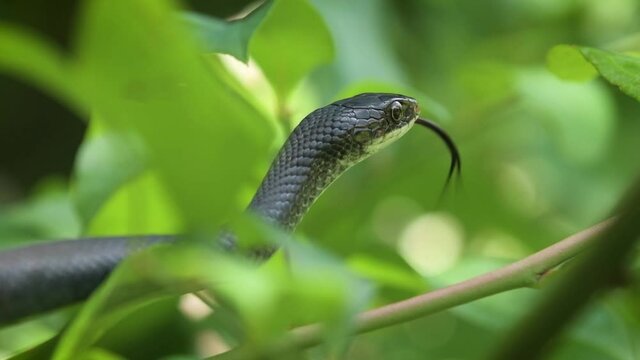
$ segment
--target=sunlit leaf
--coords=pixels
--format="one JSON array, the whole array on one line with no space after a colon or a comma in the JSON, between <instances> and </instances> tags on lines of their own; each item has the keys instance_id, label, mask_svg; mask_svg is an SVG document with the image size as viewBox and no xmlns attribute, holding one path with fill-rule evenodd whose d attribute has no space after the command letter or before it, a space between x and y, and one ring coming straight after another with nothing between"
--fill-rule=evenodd
<instances>
[{"instance_id":1,"label":"sunlit leaf","mask_svg":"<svg viewBox=\"0 0 640 360\"><path fill-rule=\"evenodd\" d=\"M183 14L186 21L196 32L200 34L205 49L212 52L229 54L246 63L249 59L248 52L248 43L255 30L264 18L274 1L266 1L266 2L240 20L227 21L194 12L187 12Z\"/></svg>"},{"instance_id":2,"label":"sunlit leaf","mask_svg":"<svg viewBox=\"0 0 640 360\"><path fill-rule=\"evenodd\" d=\"M581 49L582 54L595 66L598 71L606 80L619 87L623 92L639 101L640 101L640 57L636 57L608 51L585 47Z\"/></svg>"},{"instance_id":3,"label":"sunlit leaf","mask_svg":"<svg viewBox=\"0 0 640 360\"><path fill-rule=\"evenodd\" d=\"M416 292L425 291L427 287L423 279L414 272L411 272L394 264L384 262L371 257L360 255L351 257L348 261L349 267L362 276L371 280L375 280L377 284L384 285Z\"/></svg>"},{"instance_id":4,"label":"sunlit leaf","mask_svg":"<svg viewBox=\"0 0 640 360\"><path fill-rule=\"evenodd\" d=\"M11 245L16 245L22 242L37 240L45 240L49 238L68 238L77 236L80 232L81 224L75 213L72 202L64 186L57 181L51 181L41 185L28 200L12 207L7 207L0 212L0 245L4 246Z\"/></svg>"},{"instance_id":5,"label":"sunlit leaf","mask_svg":"<svg viewBox=\"0 0 640 360\"><path fill-rule=\"evenodd\" d=\"M146 171L119 187L102 205L100 209L86 226L84 234L100 236L152 234L167 234L177 233L184 230L177 211L163 184L155 173Z\"/></svg>"},{"instance_id":6,"label":"sunlit leaf","mask_svg":"<svg viewBox=\"0 0 640 360\"><path fill-rule=\"evenodd\" d=\"M570 329L567 339L551 359L586 359L621 360L634 358L636 351L632 340L634 336L630 329L626 327L620 316L616 311L605 302L592 304Z\"/></svg>"},{"instance_id":7,"label":"sunlit leaf","mask_svg":"<svg viewBox=\"0 0 640 360\"><path fill-rule=\"evenodd\" d=\"M531 122L543 121L554 129L548 133L554 140L558 147L559 152L570 161L583 164L596 161L604 152L611 140L613 129L612 117L613 112L610 94L598 83L581 84L562 81L552 76L546 71L520 71L517 87L523 103L527 112L522 119ZM523 137L529 133L522 133Z\"/></svg>"},{"instance_id":8,"label":"sunlit leaf","mask_svg":"<svg viewBox=\"0 0 640 360\"><path fill-rule=\"evenodd\" d=\"M134 1L117 1L96 0L87 2L80 28L78 47L78 72L84 91L90 94L96 112L110 128L132 130L140 137L149 150L152 166L156 169L185 220L190 227L208 228L223 223L231 212L238 212L246 200L239 195L239 190L256 187L255 166L266 159L254 155L267 153L271 129L264 117L227 83L219 63L213 59L205 62L189 33L174 14L176 10L165 1L140 0Z\"/></svg>"},{"instance_id":9,"label":"sunlit leaf","mask_svg":"<svg viewBox=\"0 0 640 360\"><path fill-rule=\"evenodd\" d=\"M331 36L322 18L315 9L307 0L279 0L274 3L267 16L258 28L250 42L249 47L250 53L256 60L273 86L282 102L302 78L319 65L327 63L333 58L333 44Z\"/></svg>"},{"instance_id":10,"label":"sunlit leaf","mask_svg":"<svg viewBox=\"0 0 640 360\"><path fill-rule=\"evenodd\" d=\"M146 154L140 140L131 134L112 132L108 132L89 138L84 142L79 150L75 166L75 178L73 196L77 211L85 226L93 218L104 203L113 193L118 188L140 174L147 166Z\"/></svg>"},{"instance_id":11,"label":"sunlit leaf","mask_svg":"<svg viewBox=\"0 0 640 360\"><path fill-rule=\"evenodd\" d=\"M26 30L0 23L0 71L19 77L45 89L53 96L74 107L81 107L80 102L75 93L73 81L69 68L62 53L50 43Z\"/></svg>"},{"instance_id":12,"label":"sunlit leaf","mask_svg":"<svg viewBox=\"0 0 640 360\"><path fill-rule=\"evenodd\" d=\"M26 349L6 358L6 360L37 360L51 358L51 357L59 339L59 335L55 335L44 341L28 349Z\"/></svg>"},{"instance_id":13,"label":"sunlit leaf","mask_svg":"<svg viewBox=\"0 0 640 360\"><path fill-rule=\"evenodd\" d=\"M132 312L155 300L202 289L211 285L213 281L228 278L226 274L241 272L241 268L228 260L214 255L204 248L185 248L161 246L153 251L142 253L130 258L117 269L108 280L92 297L66 331L57 348L54 359L75 359L89 350L105 331Z\"/></svg>"},{"instance_id":14,"label":"sunlit leaf","mask_svg":"<svg viewBox=\"0 0 640 360\"><path fill-rule=\"evenodd\" d=\"M586 81L594 78L598 73L596 69L587 61L581 53L579 47L568 45L556 45L547 54L547 66L551 72L563 80L578 81Z\"/></svg>"}]
</instances>

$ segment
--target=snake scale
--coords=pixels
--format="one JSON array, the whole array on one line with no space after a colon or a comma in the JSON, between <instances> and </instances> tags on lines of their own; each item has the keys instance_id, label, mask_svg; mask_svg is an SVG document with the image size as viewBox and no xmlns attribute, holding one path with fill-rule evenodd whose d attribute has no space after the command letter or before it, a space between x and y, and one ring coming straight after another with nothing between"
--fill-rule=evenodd
<instances>
[{"instance_id":1,"label":"snake scale","mask_svg":"<svg viewBox=\"0 0 640 360\"><path fill-rule=\"evenodd\" d=\"M306 116L290 135L273 162L249 206L248 210L286 231L293 231L316 198L339 176L350 167L402 136L416 123L435 131L447 145L452 158L447 181L460 170L460 158L457 148L447 133L430 121L418 118L419 108L416 99L398 94L366 93L338 101L318 109ZM26 317L85 300L124 257L149 245L176 241L176 235L90 238L46 242L0 251L0 324L13 323ZM233 248L233 237L223 236L219 241L225 248ZM275 249L259 249L259 257L268 257Z\"/></svg>"}]
</instances>

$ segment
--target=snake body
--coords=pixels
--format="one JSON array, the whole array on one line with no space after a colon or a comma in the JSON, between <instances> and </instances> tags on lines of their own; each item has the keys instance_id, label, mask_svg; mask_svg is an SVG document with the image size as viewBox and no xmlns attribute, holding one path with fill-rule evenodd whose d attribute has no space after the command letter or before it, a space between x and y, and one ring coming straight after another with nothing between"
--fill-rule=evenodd
<instances>
[{"instance_id":1,"label":"snake body","mask_svg":"<svg viewBox=\"0 0 640 360\"><path fill-rule=\"evenodd\" d=\"M449 177L459 165L459 155L452 141L442 130L426 120L418 119L419 109L416 100L406 96L394 94L366 93L335 102L314 111L303 119L290 135L273 162L249 206L248 210L286 231L293 231L316 198L344 171L400 137L409 130L416 121L435 130L447 142L453 159ZM78 302L88 297L122 259L131 253L155 244L176 241L177 236L153 236L90 238L48 242L11 249L0 253L0 324L14 322L28 316ZM261 258L268 256L276 249L259 249ZM229 237L224 237L229 246L233 246Z\"/></svg>"}]
</instances>

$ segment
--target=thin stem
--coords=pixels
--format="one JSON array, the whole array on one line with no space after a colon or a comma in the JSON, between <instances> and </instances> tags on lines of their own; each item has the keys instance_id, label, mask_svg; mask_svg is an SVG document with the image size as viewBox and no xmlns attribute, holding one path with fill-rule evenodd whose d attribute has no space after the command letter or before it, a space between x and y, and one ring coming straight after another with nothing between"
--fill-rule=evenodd
<instances>
[{"instance_id":1,"label":"thin stem","mask_svg":"<svg viewBox=\"0 0 640 360\"><path fill-rule=\"evenodd\" d=\"M561 241L527 257L504 267L445 288L438 289L424 294L361 313L355 320L353 333L362 333L386 327L425 316L495 294L519 288L538 286L546 273L575 256L593 243L595 238L611 225L612 218L566 238ZM318 345L324 337L323 328L319 323L293 329L282 341L271 348L269 352L275 354ZM255 349L245 346L240 347L214 357L217 360L244 359L259 358L261 354L255 353Z\"/></svg>"},{"instance_id":2,"label":"thin stem","mask_svg":"<svg viewBox=\"0 0 640 360\"><path fill-rule=\"evenodd\" d=\"M611 289L621 283L627 263L630 259L635 245L640 238L640 229L637 222L640 217L640 181L621 205L620 216L569 271L550 287L548 296L542 298L538 304L515 325L491 359L499 360L506 359L538 359L551 349L552 341L578 316L580 312L599 292Z\"/></svg>"}]
</instances>

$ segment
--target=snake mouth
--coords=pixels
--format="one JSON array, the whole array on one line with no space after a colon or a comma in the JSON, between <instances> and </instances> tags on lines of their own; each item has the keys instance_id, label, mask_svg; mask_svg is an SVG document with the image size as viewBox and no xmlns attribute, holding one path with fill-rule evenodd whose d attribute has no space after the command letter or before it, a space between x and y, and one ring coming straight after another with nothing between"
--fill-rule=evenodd
<instances>
[{"instance_id":1,"label":"snake mouth","mask_svg":"<svg viewBox=\"0 0 640 360\"><path fill-rule=\"evenodd\" d=\"M461 177L461 158L459 152L455 143L448 133L442 128L438 125L432 121L427 119L417 118L415 123L425 127L431 130L437 134L446 145L450 153L451 161L449 170L446 182L446 186L450 183L454 176Z\"/></svg>"}]
</instances>

